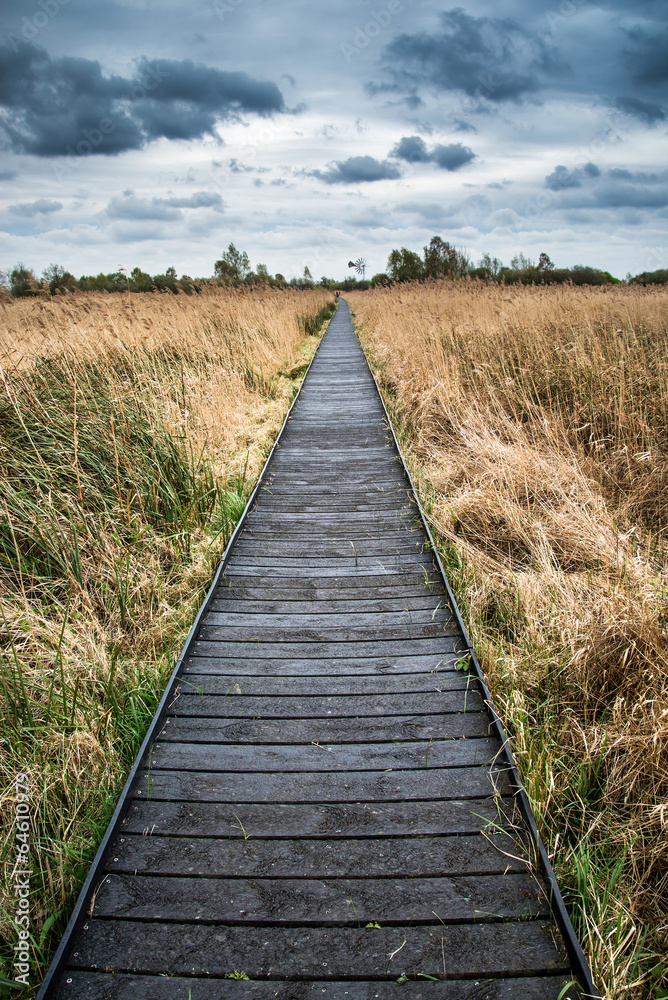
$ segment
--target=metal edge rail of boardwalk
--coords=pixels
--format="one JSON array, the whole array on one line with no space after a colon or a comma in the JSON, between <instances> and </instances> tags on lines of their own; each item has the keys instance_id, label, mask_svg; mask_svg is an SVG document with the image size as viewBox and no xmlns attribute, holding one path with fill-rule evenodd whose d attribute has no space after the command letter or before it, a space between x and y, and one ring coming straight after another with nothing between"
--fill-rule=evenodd
<instances>
[{"instance_id":1,"label":"metal edge rail of boardwalk","mask_svg":"<svg viewBox=\"0 0 668 1000\"><path fill-rule=\"evenodd\" d=\"M68 957L73 936L84 920L89 917L90 904L94 901L99 882L98 872L102 869L113 841L120 829L137 778L161 725L174 688L198 631L202 619L206 613L222 578L238 535L242 530L264 480L267 469L277 447L316 357L333 313L318 343L300 384L241 516L228 542L207 593L197 613L149 727L121 792L116 806L82 887L59 945L36 996L36 1000L48 1000L51 988L64 968Z\"/></svg>"},{"instance_id":2,"label":"metal edge rail of boardwalk","mask_svg":"<svg viewBox=\"0 0 668 1000\"><path fill-rule=\"evenodd\" d=\"M387 423L399 456L413 498L417 507L444 585L453 614L460 630L478 680L484 692L484 699L492 719L493 728L501 743L512 785L537 853L541 868L550 888L550 901L555 919L562 934L572 968L586 999L600 1000L601 995L594 983L589 965L573 927L546 850L539 833L533 813L510 747L509 741L496 710L481 667L476 655L433 538L427 517L421 503L410 472L408 468L382 393L356 329L358 339L381 402Z\"/></svg>"}]
</instances>

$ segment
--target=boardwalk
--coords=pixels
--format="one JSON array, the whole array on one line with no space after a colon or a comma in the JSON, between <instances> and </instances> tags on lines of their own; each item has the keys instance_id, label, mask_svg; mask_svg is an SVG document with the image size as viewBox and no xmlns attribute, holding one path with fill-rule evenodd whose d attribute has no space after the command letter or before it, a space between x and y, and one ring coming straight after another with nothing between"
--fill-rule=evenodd
<instances>
[{"instance_id":1,"label":"boardwalk","mask_svg":"<svg viewBox=\"0 0 668 1000\"><path fill-rule=\"evenodd\" d=\"M326 335L192 645L150 755L136 774L121 826L94 876L81 918L43 995L64 1000L111 997L120 1000L299 1000L308 999L556 1000L571 975L574 944L558 930L509 770L475 673L467 669L466 647L448 598L344 302Z\"/></svg>"}]
</instances>

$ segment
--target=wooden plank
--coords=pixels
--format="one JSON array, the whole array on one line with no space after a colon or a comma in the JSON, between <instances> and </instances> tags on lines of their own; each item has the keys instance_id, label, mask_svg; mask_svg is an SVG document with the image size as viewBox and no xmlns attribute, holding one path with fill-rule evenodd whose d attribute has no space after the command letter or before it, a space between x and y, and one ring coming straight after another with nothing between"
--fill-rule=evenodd
<instances>
[{"instance_id":1,"label":"wooden plank","mask_svg":"<svg viewBox=\"0 0 668 1000\"><path fill-rule=\"evenodd\" d=\"M386 628L429 626L435 629L440 633L445 625L452 626L454 619L449 609L431 609L422 610L406 609L388 612L369 612L360 610L342 613L335 612L279 613L267 614L260 612L254 612L250 609L238 612L210 610L205 619L207 627L236 627L267 628L275 631L295 628L300 631L306 625L310 632L321 628L326 630L353 629L364 627L366 631L372 630L374 635Z\"/></svg>"},{"instance_id":2,"label":"wooden plank","mask_svg":"<svg viewBox=\"0 0 668 1000\"><path fill-rule=\"evenodd\" d=\"M320 604L323 610L337 602L344 601L350 602L351 611L361 601L370 603L383 601L406 606L411 599L428 601L430 606L445 605L447 600L445 591L435 586L430 587L421 582L412 581L405 585L394 583L386 586L357 584L354 580L349 586L344 582L328 581L325 586L316 581L298 581L281 580L279 588L274 581L254 581L245 584L239 576L225 580L216 591L212 607L215 611L215 603L223 600L254 601L266 601L274 604L299 602Z\"/></svg>"},{"instance_id":3,"label":"wooden plank","mask_svg":"<svg viewBox=\"0 0 668 1000\"><path fill-rule=\"evenodd\" d=\"M296 565L273 565L264 566L243 561L236 561L232 558L226 567L225 578L242 577L251 580L280 580L280 586L285 587L288 579L297 581L297 586L304 586L305 581L316 579L321 587L325 585L324 580L330 580L329 586L340 586L345 580L347 586L356 585L365 585L386 587L395 584L403 586L419 584L425 587L442 585L430 564L414 562L398 564L392 563L385 564L373 563L355 566L353 560L349 566L319 566L309 565L305 560L295 561Z\"/></svg>"},{"instance_id":4,"label":"wooden plank","mask_svg":"<svg viewBox=\"0 0 668 1000\"><path fill-rule=\"evenodd\" d=\"M450 671L446 674L419 673L392 675L381 679L377 674L369 676L328 677L320 675L305 677L244 677L233 673L227 675L200 673L189 665L181 676L179 687L185 693L202 693L208 695L298 696L321 696L440 692L448 690L482 690L475 675L468 675L461 671Z\"/></svg>"},{"instance_id":5,"label":"wooden plank","mask_svg":"<svg viewBox=\"0 0 668 1000\"><path fill-rule=\"evenodd\" d=\"M297 930L290 928L223 927L165 923L137 924L133 921L92 919L79 936L71 966L84 967L94 964L107 969L147 974L171 973L204 976L223 976L235 969L248 970L253 977L354 978L396 979L404 970L410 974L462 976L519 975L543 971L562 972L568 967L562 947L555 946L549 923L538 921L427 927L382 928L373 932L362 928L312 928Z\"/></svg>"},{"instance_id":6,"label":"wooden plank","mask_svg":"<svg viewBox=\"0 0 668 1000\"><path fill-rule=\"evenodd\" d=\"M442 598L446 593L442 581L432 574L413 573L352 574L346 577L339 574L333 574L329 576L313 574L309 577L287 570L279 574L275 570L271 575L254 570L245 574L240 567L239 571L232 574L226 573L221 584L221 590L226 588L254 589L271 587L274 595L278 592L287 595L288 591L295 590L303 592L322 593L338 591L343 597L348 593L358 594L366 589L371 597L409 593L416 594L434 594Z\"/></svg>"},{"instance_id":7,"label":"wooden plank","mask_svg":"<svg viewBox=\"0 0 668 1000\"><path fill-rule=\"evenodd\" d=\"M417 641L459 635L453 619L440 623L411 623L409 616L405 616L407 620L393 625L379 625L375 627L353 625L337 627L333 625L309 626L309 616L303 619L304 623L281 628L267 621L243 625L217 624L221 619L214 613L205 617L200 630L202 641L265 643L277 644L306 642L315 644L350 643L360 644L372 636L375 643L394 641Z\"/></svg>"},{"instance_id":8,"label":"wooden plank","mask_svg":"<svg viewBox=\"0 0 668 1000\"><path fill-rule=\"evenodd\" d=\"M145 976L79 970L70 969L67 980L54 996L54 1000L89 1000L103 997L107 1000L409 1000L519 1000L576 1000L575 992L565 989L568 980L562 975L522 978L455 980L436 982L414 979L407 986L385 981L357 982L353 981L329 982L318 979L310 981L231 981L223 979Z\"/></svg>"},{"instance_id":9,"label":"wooden plank","mask_svg":"<svg viewBox=\"0 0 668 1000\"><path fill-rule=\"evenodd\" d=\"M240 539L235 549L235 557L242 559L248 558L251 562L258 558L271 558L275 560L292 559L325 559L337 566L342 559L347 564L351 559L354 565L373 560L393 559L408 556L419 556L428 550L424 539L403 538L403 541L383 538L358 538L354 541L348 538L340 540L320 538L313 533L309 538L301 539L284 537L279 541L276 535L272 538L256 539L252 538Z\"/></svg>"},{"instance_id":10,"label":"wooden plank","mask_svg":"<svg viewBox=\"0 0 668 1000\"><path fill-rule=\"evenodd\" d=\"M231 672L253 676L326 676L330 677L363 675L388 676L397 673L426 672L440 674L451 672L460 658L462 651L439 654L357 658L353 656L349 657L315 659L311 658L254 659L252 649L247 649L245 657L236 657L193 655L186 660L186 669L211 674L227 674Z\"/></svg>"},{"instance_id":11,"label":"wooden plank","mask_svg":"<svg viewBox=\"0 0 668 1000\"><path fill-rule=\"evenodd\" d=\"M407 806L404 802L283 804L195 802L165 802L157 800L133 800L123 823L124 832L148 835L168 835L172 837L285 838L393 837L456 834L477 834L488 824L518 823L513 811L514 800L487 798L460 800L416 801Z\"/></svg>"},{"instance_id":12,"label":"wooden plank","mask_svg":"<svg viewBox=\"0 0 668 1000\"><path fill-rule=\"evenodd\" d=\"M248 555L238 556L236 551L229 564L229 573L235 567L241 565L246 569L251 570L255 567L274 569L309 569L307 576L322 570L323 575L347 576L349 572L353 575L383 575L388 572L405 574L435 570L432 555L409 554L397 554L389 551L381 555L369 556L350 554L340 558L329 557L305 552L294 557L281 555L274 556Z\"/></svg>"},{"instance_id":13,"label":"wooden plank","mask_svg":"<svg viewBox=\"0 0 668 1000\"><path fill-rule=\"evenodd\" d=\"M114 855L108 862L108 872L217 878L346 878L363 876L367 879L413 877L467 876L513 872L527 873L528 857L519 844L507 835L492 831L486 835L411 838L382 838L317 840L313 839L257 839L250 834L248 839L177 838L123 833L114 847Z\"/></svg>"},{"instance_id":14,"label":"wooden plank","mask_svg":"<svg viewBox=\"0 0 668 1000\"><path fill-rule=\"evenodd\" d=\"M475 921L521 920L550 917L550 910L545 895L531 875L517 874L444 878L354 879L225 879L114 875L107 876L96 894L93 917L156 921L224 923L229 926L259 923L264 925L337 926L357 927L374 921L386 926L409 924L413 926Z\"/></svg>"},{"instance_id":15,"label":"wooden plank","mask_svg":"<svg viewBox=\"0 0 668 1000\"><path fill-rule=\"evenodd\" d=\"M328 614L357 613L363 609L367 613L376 613L381 614L426 611L430 613L443 602L429 594L425 596L387 597L376 599L365 598L364 591L360 590L357 600L349 598L340 600L335 597L331 599L311 600L285 599L281 594L274 592L271 599L255 599L250 595L244 600L236 598L230 590L218 591L210 606L211 612L261 614Z\"/></svg>"},{"instance_id":16,"label":"wooden plank","mask_svg":"<svg viewBox=\"0 0 668 1000\"><path fill-rule=\"evenodd\" d=\"M374 641L348 641L334 642L318 641L288 642L265 642L255 641L241 642L201 639L194 644L193 651L197 656L208 656L245 657L255 659L313 659L320 660L339 657L349 659L352 653L359 657L370 657L423 656L433 654L439 657L444 657L461 649L459 637L445 634L438 638L393 639Z\"/></svg>"},{"instance_id":17,"label":"wooden plank","mask_svg":"<svg viewBox=\"0 0 668 1000\"><path fill-rule=\"evenodd\" d=\"M497 738L483 738L442 740L425 743L340 744L329 747L322 743L288 745L274 744L255 746L199 743L156 742L152 748L151 765L154 772L159 769L216 772L289 772L372 771L398 768L402 770L475 766L490 763L499 755L499 744Z\"/></svg>"},{"instance_id":18,"label":"wooden plank","mask_svg":"<svg viewBox=\"0 0 668 1000\"><path fill-rule=\"evenodd\" d=\"M169 713L176 716L224 716L232 718L295 719L342 717L352 718L415 714L426 716L440 715L444 712L482 711L485 706L479 693L475 691L448 691L439 693L355 695L349 696L289 696L271 697L236 695L223 696L194 694L186 692L179 693L169 705Z\"/></svg>"},{"instance_id":19,"label":"wooden plank","mask_svg":"<svg viewBox=\"0 0 668 1000\"><path fill-rule=\"evenodd\" d=\"M282 803L371 802L403 802L407 804L420 800L476 799L490 795L495 789L501 794L510 794L511 788L504 768L468 767L384 772L280 773L271 775L248 773L196 773L141 770L134 795L138 798L170 801Z\"/></svg>"},{"instance_id":20,"label":"wooden plank","mask_svg":"<svg viewBox=\"0 0 668 1000\"><path fill-rule=\"evenodd\" d=\"M255 720L226 718L168 717L160 734L160 741L223 743L249 743L253 744L276 743L293 744L319 742L326 745L338 743L373 743L486 737L490 735L491 724L488 712L467 712L425 717L419 716L404 716L384 718L294 720Z\"/></svg>"}]
</instances>

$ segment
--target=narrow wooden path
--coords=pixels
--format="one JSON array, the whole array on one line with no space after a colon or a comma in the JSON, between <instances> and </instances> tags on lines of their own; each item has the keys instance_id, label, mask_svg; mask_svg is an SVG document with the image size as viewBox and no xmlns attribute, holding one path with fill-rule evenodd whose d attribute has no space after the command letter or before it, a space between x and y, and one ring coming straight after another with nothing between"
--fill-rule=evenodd
<instances>
[{"instance_id":1,"label":"narrow wooden path","mask_svg":"<svg viewBox=\"0 0 668 1000\"><path fill-rule=\"evenodd\" d=\"M160 721L162 729L132 782L120 826L98 863L77 923L41 995L60 999L111 998L118 1000L299 1000L324 996L330 1000L517 1000L556 1000L573 974L571 928L553 919L555 886L546 882L483 689L469 663L466 642L448 596L345 303L341 304L320 347L198 630Z\"/></svg>"}]
</instances>

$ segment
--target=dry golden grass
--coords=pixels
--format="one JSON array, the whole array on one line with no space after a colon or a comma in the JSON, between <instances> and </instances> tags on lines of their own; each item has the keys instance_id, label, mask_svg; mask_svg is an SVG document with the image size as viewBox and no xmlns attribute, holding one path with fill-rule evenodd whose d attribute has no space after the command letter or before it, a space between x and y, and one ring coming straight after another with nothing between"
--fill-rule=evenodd
<instances>
[{"instance_id":1,"label":"dry golden grass","mask_svg":"<svg viewBox=\"0 0 668 1000\"><path fill-rule=\"evenodd\" d=\"M317 342L306 333L319 331L333 295L321 291L207 289L193 297L90 294L0 303L0 766L4 865L0 927L5 938L0 976L11 979L12 920L15 909L10 880L16 858L13 827L14 777L21 770L31 774L32 945L34 986L43 973L187 630Z\"/></svg>"},{"instance_id":2,"label":"dry golden grass","mask_svg":"<svg viewBox=\"0 0 668 1000\"><path fill-rule=\"evenodd\" d=\"M414 284L348 296L405 447L496 704L512 737L517 759L575 923L600 987L609 999L666 997L666 976L660 957L668 955L668 658L666 626L668 598L668 289L619 286L604 288L489 286L480 282Z\"/></svg>"}]
</instances>

